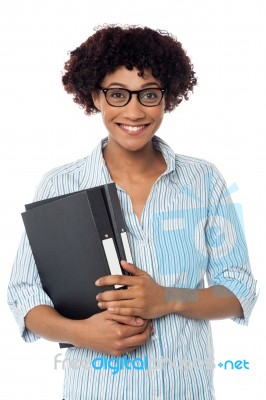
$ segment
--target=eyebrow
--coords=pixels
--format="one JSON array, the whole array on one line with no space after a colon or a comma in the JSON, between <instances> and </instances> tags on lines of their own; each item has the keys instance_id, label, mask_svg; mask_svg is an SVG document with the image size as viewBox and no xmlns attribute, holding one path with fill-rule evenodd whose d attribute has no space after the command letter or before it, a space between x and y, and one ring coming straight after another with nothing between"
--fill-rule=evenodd
<instances>
[{"instance_id":1,"label":"eyebrow","mask_svg":"<svg viewBox=\"0 0 266 400\"><path fill-rule=\"evenodd\" d=\"M128 86L121 83L117 82L113 82L111 83L107 86L106 87L106 88L110 88L110 86L116 86L120 88L128 88L126 87ZM141 88L146 88L146 87L148 88L153 85L157 85L155 86L160 87L160 86L157 82L151 81L153 82L148 82L142 85L141 84Z\"/></svg>"}]
</instances>

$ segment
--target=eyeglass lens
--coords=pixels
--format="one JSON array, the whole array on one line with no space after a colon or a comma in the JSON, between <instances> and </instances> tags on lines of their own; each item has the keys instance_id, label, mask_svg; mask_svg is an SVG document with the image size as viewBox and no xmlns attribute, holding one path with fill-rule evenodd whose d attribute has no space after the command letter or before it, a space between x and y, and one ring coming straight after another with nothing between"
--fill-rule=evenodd
<instances>
[{"instance_id":1,"label":"eyeglass lens","mask_svg":"<svg viewBox=\"0 0 266 400\"><path fill-rule=\"evenodd\" d=\"M156 88L147 88L147 89L140 90L138 94L138 98L141 104L145 106L155 106L159 104L162 99L163 94L161 90ZM131 94L129 90L117 88L111 88L106 91L106 99L109 104L115 106L122 106L128 103Z\"/></svg>"}]
</instances>

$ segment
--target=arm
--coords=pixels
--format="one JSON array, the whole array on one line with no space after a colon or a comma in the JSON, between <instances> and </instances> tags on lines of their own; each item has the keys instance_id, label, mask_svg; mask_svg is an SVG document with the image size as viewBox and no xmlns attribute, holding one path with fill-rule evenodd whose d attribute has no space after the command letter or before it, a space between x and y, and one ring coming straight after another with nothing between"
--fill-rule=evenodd
<instances>
[{"instance_id":1,"label":"arm","mask_svg":"<svg viewBox=\"0 0 266 400\"><path fill-rule=\"evenodd\" d=\"M99 285L120 284L128 285L128 289L123 291L108 291L100 294L96 297L100 301L99 306L103 309L108 309L110 313L118 315L127 315L138 316L144 318L157 318L171 313L175 313L184 317L198 319L220 319L232 317L243 317L243 311L239 301L230 290L222 286L215 286L204 289L196 289L168 288L161 286L154 281L151 276L134 265L124 262L120 262L124 268L134 276L109 276L102 278L97 281Z\"/></svg>"},{"instance_id":2,"label":"arm","mask_svg":"<svg viewBox=\"0 0 266 400\"><path fill-rule=\"evenodd\" d=\"M223 286L213 286L205 289L187 289L165 288L165 295L172 304L171 305L174 312L184 317L198 319L210 320L236 317L243 318L243 310L239 301L230 290Z\"/></svg>"},{"instance_id":3,"label":"arm","mask_svg":"<svg viewBox=\"0 0 266 400\"><path fill-rule=\"evenodd\" d=\"M151 332L151 323L143 320L139 318L123 316L114 316L107 312L102 312L84 320L72 320L64 317L57 312L54 308L44 305L39 305L28 312L25 318L25 324L27 329L39 336L51 341L66 343L70 343L78 347L83 347L88 348L108 354L117 356L130 351L141 345L147 341Z\"/></svg>"},{"instance_id":4,"label":"arm","mask_svg":"<svg viewBox=\"0 0 266 400\"><path fill-rule=\"evenodd\" d=\"M13 268L8 289L8 303L19 326L21 336L27 342L32 342L42 337L49 340L74 344L75 346L86 347L106 353L116 355L132 350L141 345L148 340L151 330L151 323L133 318L121 316L113 316L107 312L102 312L82 321L76 321L65 318L55 311L52 301L44 291L41 285L37 270L32 255L27 237L24 233Z\"/></svg>"},{"instance_id":5,"label":"arm","mask_svg":"<svg viewBox=\"0 0 266 400\"><path fill-rule=\"evenodd\" d=\"M139 320L135 318L120 316L113 316L107 312L98 313L90 318L83 320L72 320L64 317L55 311L52 301L44 291L41 285L36 266L34 262L26 235L23 235L22 241L14 264L8 289L8 303L19 326L21 335L24 340L28 342L33 342L41 337L53 341L65 343L70 343L80 347L86 347L110 354L121 354L125 352L130 351L147 341L151 330L151 323L147 321Z\"/></svg>"}]
</instances>

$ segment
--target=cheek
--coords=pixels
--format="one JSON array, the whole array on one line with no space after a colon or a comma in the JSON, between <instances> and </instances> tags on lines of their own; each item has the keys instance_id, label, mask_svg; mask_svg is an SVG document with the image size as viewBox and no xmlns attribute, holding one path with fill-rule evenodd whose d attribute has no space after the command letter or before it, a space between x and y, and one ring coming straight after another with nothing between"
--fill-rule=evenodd
<instances>
[{"instance_id":1,"label":"cheek","mask_svg":"<svg viewBox=\"0 0 266 400\"><path fill-rule=\"evenodd\" d=\"M104 122L105 121L107 123L111 121L115 117L115 113L112 111L114 110L106 109L104 106L101 111L102 117Z\"/></svg>"},{"instance_id":2,"label":"cheek","mask_svg":"<svg viewBox=\"0 0 266 400\"><path fill-rule=\"evenodd\" d=\"M158 125L159 124L162 122L164 115L164 107L162 107L158 110L154 110L153 115L152 114L153 119L157 121Z\"/></svg>"}]
</instances>

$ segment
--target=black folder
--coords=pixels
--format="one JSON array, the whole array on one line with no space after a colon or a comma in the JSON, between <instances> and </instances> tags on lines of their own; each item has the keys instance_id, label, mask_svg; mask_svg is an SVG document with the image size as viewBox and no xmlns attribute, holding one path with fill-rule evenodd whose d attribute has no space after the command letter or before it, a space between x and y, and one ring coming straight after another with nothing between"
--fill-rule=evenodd
<instances>
[{"instance_id":1,"label":"black folder","mask_svg":"<svg viewBox=\"0 0 266 400\"><path fill-rule=\"evenodd\" d=\"M120 265L121 258L132 262L130 250L128 243L125 223L119 201L115 184L111 183L81 191L43 200L25 205L26 212L22 213L23 220L43 287L53 302L56 310L65 317L73 319L83 319L101 311L97 305L96 296L98 292L115 289L112 287L96 287L95 282L99 277L110 274L120 274L124 273ZM60 347L68 347L68 344L60 344ZM118 284L115 288L121 288Z\"/></svg>"},{"instance_id":2,"label":"black folder","mask_svg":"<svg viewBox=\"0 0 266 400\"><path fill-rule=\"evenodd\" d=\"M133 263L131 252L128 241L126 230L126 226L121 209L119 201L115 184L109 184L101 186L101 188L106 207L113 229L115 241L117 248L119 254L120 260L125 260L131 263Z\"/></svg>"}]
</instances>

